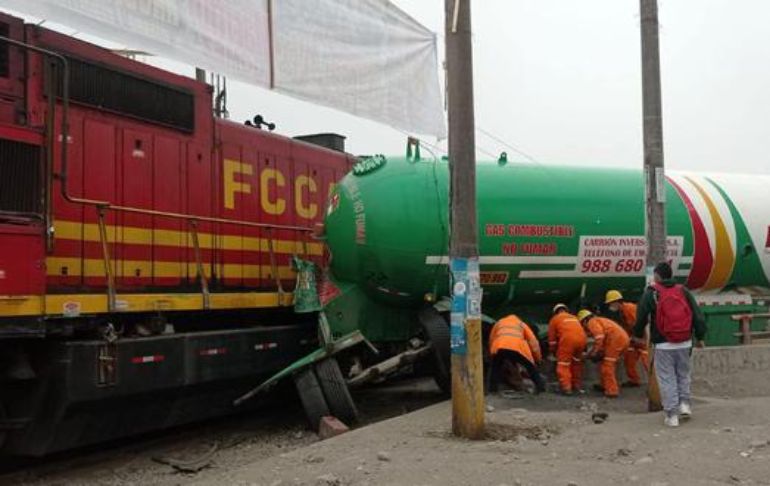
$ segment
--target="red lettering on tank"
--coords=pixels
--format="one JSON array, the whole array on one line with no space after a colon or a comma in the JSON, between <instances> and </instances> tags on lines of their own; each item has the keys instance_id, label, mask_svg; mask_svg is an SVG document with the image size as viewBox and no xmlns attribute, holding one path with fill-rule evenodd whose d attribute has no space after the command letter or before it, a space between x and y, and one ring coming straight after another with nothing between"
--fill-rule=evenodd
<instances>
[{"instance_id":1,"label":"red lettering on tank","mask_svg":"<svg viewBox=\"0 0 770 486\"><path fill-rule=\"evenodd\" d=\"M531 224L527 225L517 224L509 224L507 227L507 232L508 236L535 237L547 237L566 238L573 237L575 233L574 227L570 225L539 225Z\"/></svg>"},{"instance_id":2,"label":"red lettering on tank","mask_svg":"<svg viewBox=\"0 0 770 486\"><path fill-rule=\"evenodd\" d=\"M521 254L533 255L548 256L555 255L557 252L557 245L554 243L525 243L522 245Z\"/></svg>"},{"instance_id":3,"label":"red lettering on tank","mask_svg":"<svg viewBox=\"0 0 770 486\"><path fill-rule=\"evenodd\" d=\"M505 226L501 224L485 224L485 236L491 237L500 236L505 236Z\"/></svg>"},{"instance_id":4,"label":"red lettering on tank","mask_svg":"<svg viewBox=\"0 0 770 486\"><path fill-rule=\"evenodd\" d=\"M766 250L770 250L770 226L768 226L767 233L767 235L765 247Z\"/></svg>"}]
</instances>

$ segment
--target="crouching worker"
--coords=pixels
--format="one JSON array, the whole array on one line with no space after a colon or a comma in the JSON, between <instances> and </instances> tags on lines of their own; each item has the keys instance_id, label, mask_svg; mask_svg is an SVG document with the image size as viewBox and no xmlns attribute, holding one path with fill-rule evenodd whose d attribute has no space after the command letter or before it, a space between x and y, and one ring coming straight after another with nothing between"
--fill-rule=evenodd
<instances>
[{"instance_id":1,"label":"crouching worker","mask_svg":"<svg viewBox=\"0 0 770 486\"><path fill-rule=\"evenodd\" d=\"M496 392L500 383L503 379L503 371L507 363L513 366L522 366L535 385L537 393L545 391L545 383L536 366L542 359L540 347L536 337L530 328L520 319L515 315L511 314L498 321L494 326L490 334L489 343L492 360L488 389L489 392Z\"/></svg>"},{"instance_id":2,"label":"crouching worker","mask_svg":"<svg viewBox=\"0 0 770 486\"><path fill-rule=\"evenodd\" d=\"M629 336L622 327L610 319L595 316L591 311L585 309L578 312L578 318L595 341L587 356L594 361L601 361L600 369L601 387L605 396L609 398L617 398L619 393L616 371L617 360L623 356L630 343Z\"/></svg>"},{"instance_id":3,"label":"crouching worker","mask_svg":"<svg viewBox=\"0 0 770 486\"><path fill-rule=\"evenodd\" d=\"M557 304L553 309L553 315L549 322L548 330L549 350L556 358L556 371L561 393L569 396L575 392L582 392L583 359L587 343L587 337L577 317L570 313L568 307L564 304Z\"/></svg>"},{"instance_id":4,"label":"crouching worker","mask_svg":"<svg viewBox=\"0 0 770 486\"><path fill-rule=\"evenodd\" d=\"M641 386L641 378L638 369L640 361L645 371L649 369L649 360L646 341L632 340L631 344L624 356L624 362L628 381L622 386L635 387ZM609 290L606 294L605 302L611 312L617 316L617 319L623 326L631 338L633 328L636 324L637 310L637 305L630 302L625 301L622 294L616 290Z\"/></svg>"},{"instance_id":5,"label":"crouching worker","mask_svg":"<svg viewBox=\"0 0 770 486\"><path fill-rule=\"evenodd\" d=\"M679 426L679 417L689 418L692 412L690 399L691 371L690 361L694 335L697 347L703 347L706 328L704 317L693 296L687 289L673 280L671 266L665 262L657 265L654 270L654 283L646 289L640 302L633 334L636 340L641 340L648 322L650 323L650 337L654 347L654 370L659 386L662 404L665 413L664 424L671 427Z\"/></svg>"}]
</instances>

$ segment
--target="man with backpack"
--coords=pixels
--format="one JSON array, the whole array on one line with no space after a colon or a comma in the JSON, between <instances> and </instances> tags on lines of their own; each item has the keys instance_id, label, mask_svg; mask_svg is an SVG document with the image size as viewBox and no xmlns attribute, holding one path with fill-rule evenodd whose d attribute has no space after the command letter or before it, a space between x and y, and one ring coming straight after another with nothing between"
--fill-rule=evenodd
<instances>
[{"instance_id":1,"label":"man with backpack","mask_svg":"<svg viewBox=\"0 0 770 486\"><path fill-rule=\"evenodd\" d=\"M675 283L671 266L666 262L657 264L654 270L654 283L646 289L638 305L636 324L633 329L634 339L638 342L643 338L646 325L650 322L650 335L654 348L654 367L660 390L665 417L664 424L671 427L678 427L680 415L684 419L690 418L692 413L690 399L691 369L690 360L694 334L697 347L702 347L706 331L705 319L692 294L683 286Z\"/></svg>"}]
</instances>

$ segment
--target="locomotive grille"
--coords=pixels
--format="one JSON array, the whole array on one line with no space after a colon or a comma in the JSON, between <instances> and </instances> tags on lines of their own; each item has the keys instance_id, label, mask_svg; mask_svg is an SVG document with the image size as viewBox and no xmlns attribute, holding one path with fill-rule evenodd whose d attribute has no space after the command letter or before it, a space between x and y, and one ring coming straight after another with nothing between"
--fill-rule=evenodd
<instances>
[{"instance_id":1,"label":"locomotive grille","mask_svg":"<svg viewBox=\"0 0 770 486\"><path fill-rule=\"evenodd\" d=\"M0 140L0 211L5 212L38 214L42 213L42 198L41 147L8 140Z\"/></svg>"},{"instance_id":2,"label":"locomotive grille","mask_svg":"<svg viewBox=\"0 0 770 486\"><path fill-rule=\"evenodd\" d=\"M184 90L149 80L138 76L74 58L68 57L70 69L69 92L70 100L82 104L151 122L190 132L194 131L194 95ZM60 97L62 89L61 84L57 83Z\"/></svg>"}]
</instances>

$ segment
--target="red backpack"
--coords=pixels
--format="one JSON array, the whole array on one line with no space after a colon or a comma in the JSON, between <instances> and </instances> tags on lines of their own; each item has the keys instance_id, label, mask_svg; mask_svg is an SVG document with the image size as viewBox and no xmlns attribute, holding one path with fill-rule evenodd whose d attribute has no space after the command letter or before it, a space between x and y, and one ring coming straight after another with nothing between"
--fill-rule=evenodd
<instances>
[{"instance_id":1,"label":"red backpack","mask_svg":"<svg viewBox=\"0 0 770 486\"><path fill-rule=\"evenodd\" d=\"M692 310L687 299L682 286L678 284L671 287L667 287L657 283L653 285L657 293L656 326L665 339L671 343L679 343L687 341L692 338Z\"/></svg>"}]
</instances>

